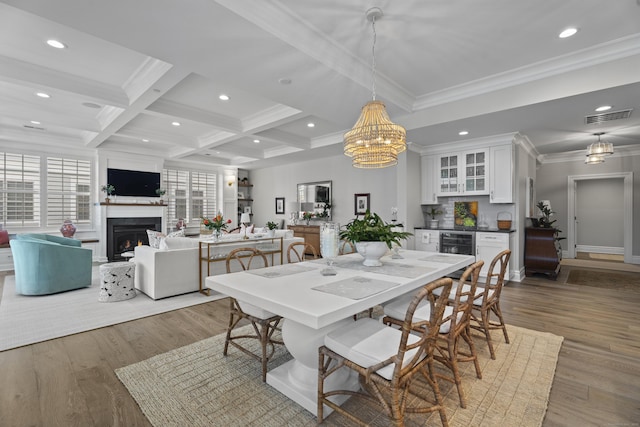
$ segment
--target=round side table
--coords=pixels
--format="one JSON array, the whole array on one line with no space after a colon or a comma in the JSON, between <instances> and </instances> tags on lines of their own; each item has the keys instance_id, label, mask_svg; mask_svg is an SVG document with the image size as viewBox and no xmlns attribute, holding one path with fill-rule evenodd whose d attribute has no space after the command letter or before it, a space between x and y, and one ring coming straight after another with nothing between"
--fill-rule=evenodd
<instances>
[{"instance_id":1,"label":"round side table","mask_svg":"<svg viewBox=\"0 0 640 427\"><path fill-rule=\"evenodd\" d=\"M101 281L100 290L98 302L113 302L127 300L135 297L136 293L134 281L135 269L135 263L127 262L114 262L100 265L99 269Z\"/></svg>"}]
</instances>

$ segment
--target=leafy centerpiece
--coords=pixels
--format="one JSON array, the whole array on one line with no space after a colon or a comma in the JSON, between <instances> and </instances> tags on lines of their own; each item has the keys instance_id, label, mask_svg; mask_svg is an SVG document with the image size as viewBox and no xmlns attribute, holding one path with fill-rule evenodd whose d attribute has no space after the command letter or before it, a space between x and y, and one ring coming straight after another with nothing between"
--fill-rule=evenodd
<instances>
[{"instance_id":1,"label":"leafy centerpiece","mask_svg":"<svg viewBox=\"0 0 640 427\"><path fill-rule=\"evenodd\" d=\"M356 246L356 250L365 258L364 265L369 266L380 266L383 264L379 260L386 252L388 249L392 249L393 244L400 246L402 240L405 240L413 234L395 229L396 225L387 223L377 214L367 210L362 219L356 218L347 224L344 230L340 232L340 238L346 240L353 242Z\"/></svg>"}]
</instances>

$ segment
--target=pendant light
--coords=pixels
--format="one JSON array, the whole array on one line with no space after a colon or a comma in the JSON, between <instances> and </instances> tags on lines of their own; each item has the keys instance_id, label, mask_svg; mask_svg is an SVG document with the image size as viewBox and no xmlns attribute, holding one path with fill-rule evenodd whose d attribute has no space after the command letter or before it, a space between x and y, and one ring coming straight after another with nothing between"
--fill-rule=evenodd
<instances>
[{"instance_id":1,"label":"pendant light","mask_svg":"<svg viewBox=\"0 0 640 427\"><path fill-rule=\"evenodd\" d=\"M375 21L383 16L381 8L373 7L366 12L367 19L372 22L373 37L372 60L373 92L372 101L367 102L362 108L361 114L358 120L350 131L344 134L344 154L352 158L352 166L359 168L383 168L397 164L398 154L406 150L406 131L402 126L395 124L391 121L383 103L376 100L375 85L376 70L375 65L375 52L376 38Z\"/></svg>"},{"instance_id":2,"label":"pendant light","mask_svg":"<svg viewBox=\"0 0 640 427\"><path fill-rule=\"evenodd\" d=\"M601 135L604 135L604 132L597 133L592 134L598 137L598 141L593 143L587 147L587 157L597 156L601 157L611 155L614 151L612 143L604 141L601 141ZM600 163L599 161L595 163Z\"/></svg>"}]
</instances>

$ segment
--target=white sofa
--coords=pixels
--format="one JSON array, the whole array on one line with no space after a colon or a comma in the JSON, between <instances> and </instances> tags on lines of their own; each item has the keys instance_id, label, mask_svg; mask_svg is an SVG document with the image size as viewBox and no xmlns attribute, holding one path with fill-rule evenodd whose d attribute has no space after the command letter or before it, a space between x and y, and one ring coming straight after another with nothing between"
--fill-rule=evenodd
<instances>
[{"instance_id":1,"label":"white sofa","mask_svg":"<svg viewBox=\"0 0 640 427\"><path fill-rule=\"evenodd\" d=\"M148 246L139 246L134 249L135 255L133 260L136 264L135 281L135 287L153 299L158 299L182 294L197 291L200 283L198 247L199 239L183 237L167 237L159 250ZM223 240L227 240L228 244L212 246L211 251L214 257L220 261L210 263L210 275L226 274L226 267L224 260L227 253L233 249L240 247L254 247L270 243L253 239L242 240L240 235L236 234L223 235ZM293 237L293 233L289 230L276 230L276 237L283 237L283 263L287 263L286 250L291 243L305 241L299 237ZM273 255L273 264L280 265L280 257L278 253ZM203 262L203 277L207 276L207 264ZM267 255L269 261L271 266L271 255ZM253 238L260 235L248 235Z\"/></svg>"}]
</instances>

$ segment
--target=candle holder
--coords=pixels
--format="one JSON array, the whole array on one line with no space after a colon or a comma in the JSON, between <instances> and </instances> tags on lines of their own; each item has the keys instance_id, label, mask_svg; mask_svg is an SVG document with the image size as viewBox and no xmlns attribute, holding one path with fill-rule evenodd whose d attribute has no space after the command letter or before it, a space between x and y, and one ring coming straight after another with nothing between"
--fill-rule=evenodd
<instances>
[{"instance_id":1,"label":"candle holder","mask_svg":"<svg viewBox=\"0 0 640 427\"><path fill-rule=\"evenodd\" d=\"M326 276L329 275L336 275L337 273L333 266L335 259L338 255L339 251L339 223L331 222L326 222L321 224L320 233L320 249L322 257L327 260L327 267L321 270L321 274Z\"/></svg>"}]
</instances>

